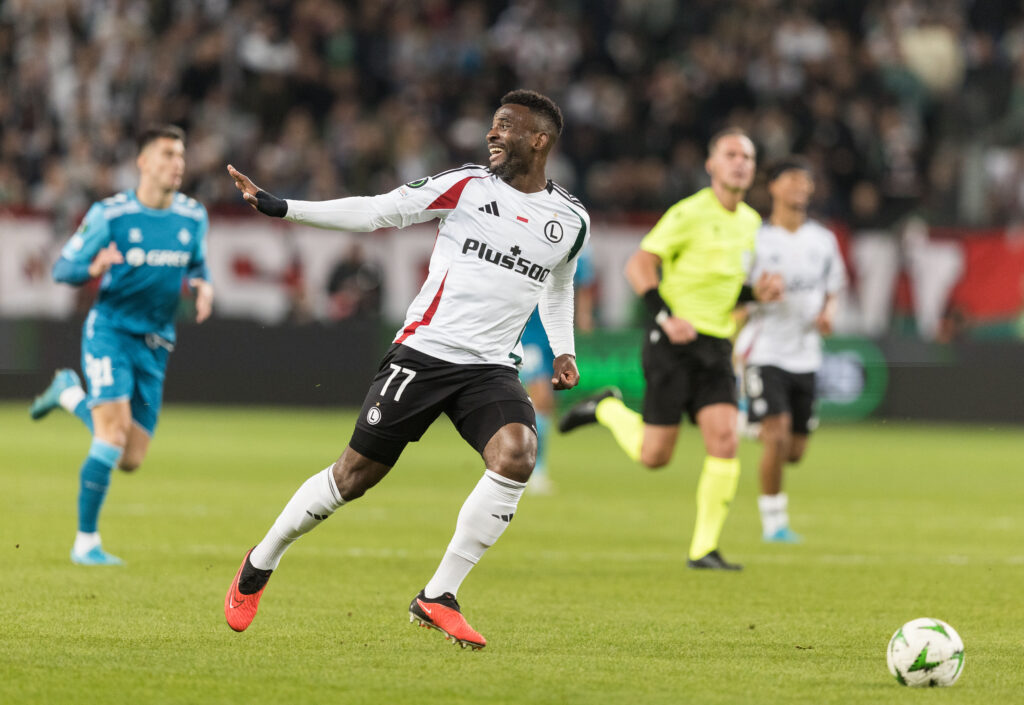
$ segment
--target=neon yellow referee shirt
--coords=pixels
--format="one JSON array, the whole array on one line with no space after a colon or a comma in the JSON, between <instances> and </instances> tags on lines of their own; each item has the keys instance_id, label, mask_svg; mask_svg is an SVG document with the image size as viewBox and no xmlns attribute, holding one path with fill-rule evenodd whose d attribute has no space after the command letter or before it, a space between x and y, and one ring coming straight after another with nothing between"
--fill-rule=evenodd
<instances>
[{"instance_id":1,"label":"neon yellow referee shirt","mask_svg":"<svg viewBox=\"0 0 1024 705\"><path fill-rule=\"evenodd\" d=\"M671 207L641 242L640 248L661 258L662 270L659 292L675 316L689 321L699 333L720 338L729 338L735 333L735 322L731 314L753 258L756 233L761 224L761 218L753 208L742 201L734 212L725 209L710 187L701 190Z\"/></svg>"}]
</instances>

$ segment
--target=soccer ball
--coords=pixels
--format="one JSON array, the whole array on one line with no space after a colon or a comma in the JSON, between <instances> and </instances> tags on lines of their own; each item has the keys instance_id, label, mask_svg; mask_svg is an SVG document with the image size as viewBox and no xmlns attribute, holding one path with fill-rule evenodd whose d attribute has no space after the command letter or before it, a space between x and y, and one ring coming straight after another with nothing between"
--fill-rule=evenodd
<instances>
[{"instance_id":1,"label":"soccer ball","mask_svg":"<svg viewBox=\"0 0 1024 705\"><path fill-rule=\"evenodd\" d=\"M887 650L887 664L890 672L900 684L913 687L936 686L949 686L954 684L962 673L965 655L963 642L957 632L948 624L938 619L918 618L904 624L890 639Z\"/></svg>"}]
</instances>

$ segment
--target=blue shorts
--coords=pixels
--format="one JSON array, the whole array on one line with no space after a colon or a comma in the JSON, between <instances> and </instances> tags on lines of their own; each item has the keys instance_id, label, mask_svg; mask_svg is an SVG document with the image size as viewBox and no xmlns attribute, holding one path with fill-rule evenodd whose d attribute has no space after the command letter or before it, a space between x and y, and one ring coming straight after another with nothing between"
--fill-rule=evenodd
<instances>
[{"instance_id":1,"label":"blue shorts","mask_svg":"<svg viewBox=\"0 0 1024 705\"><path fill-rule=\"evenodd\" d=\"M171 346L160 337L133 334L105 325L90 313L83 328L82 347L82 368L85 373L89 390L87 400L89 409L106 402L126 400L130 401L132 419L150 435L154 434L162 402L163 386Z\"/></svg>"},{"instance_id":2,"label":"blue shorts","mask_svg":"<svg viewBox=\"0 0 1024 705\"><path fill-rule=\"evenodd\" d=\"M524 353L523 358L523 365L520 371L520 378L524 385L529 385L536 382L549 380L553 374L553 367L554 357L546 333L540 320L539 312L535 310L528 322L521 338Z\"/></svg>"}]
</instances>

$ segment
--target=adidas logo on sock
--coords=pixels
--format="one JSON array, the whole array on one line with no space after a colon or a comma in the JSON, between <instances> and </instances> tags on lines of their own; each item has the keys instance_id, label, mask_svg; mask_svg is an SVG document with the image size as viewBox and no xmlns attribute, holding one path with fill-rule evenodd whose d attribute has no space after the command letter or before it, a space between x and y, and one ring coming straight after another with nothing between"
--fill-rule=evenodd
<instances>
[{"instance_id":1,"label":"adidas logo on sock","mask_svg":"<svg viewBox=\"0 0 1024 705\"><path fill-rule=\"evenodd\" d=\"M307 516L308 515L316 520L320 521L324 520L329 517L329 514L324 514L322 515L313 513L306 509Z\"/></svg>"},{"instance_id":2,"label":"adidas logo on sock","mask_svg":"<svg viewBox=\"0 0 1024 705\"><path fill-rule=\"evenodd\" d=\"M498 204L495 200L484 206L479 207L478 210L495 216L499 216Z\"/></svg>"},{"instance_id":3,"label":"adidas logo on sock","mask_svg":"<svg viewBox=\"0 0 1024 705\"><path fill-rule=\"evenodd\" d=\"M509 514L504 514L500 515L496 514L491 514L492 517L499 519L507 523L510 522L514 515L514 513Z\"/></svg>"}]
</instances>

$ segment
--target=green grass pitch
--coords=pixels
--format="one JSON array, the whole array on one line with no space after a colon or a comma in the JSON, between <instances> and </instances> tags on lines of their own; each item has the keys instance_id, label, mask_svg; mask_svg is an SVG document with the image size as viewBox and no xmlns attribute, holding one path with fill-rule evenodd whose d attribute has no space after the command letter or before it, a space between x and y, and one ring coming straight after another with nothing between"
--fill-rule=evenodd
<instances>
[{"instance_id":1,"label":"green grass pitch","mask_svg":"<svg viewBox=\"0 0 1024 705\"><path fill-rule=\"evenodd\" d=\"M168 407L143 469L132 476L116 473L101 523L106 548L128 561L123 568L83 568L70 565L78 468L89 441L79 422L61 411L38 423L28 421L26 404L0 405L0 651L2 703L448 703L948 703L1014 702L1024 686L1024 608L1023 430L877 423L825 427L813 438L806 462L787 476L793 526L808 539L800 546L762 545L756 506L758 445L744 442L742 483L722 540L723 553L747 566L741 574L699 573L683 566L693 522L693 494L702 454L695 429L685 428L672 466L654 473L629 464L602 428L586 428L552 442L553 497L525 496L508 531L466 580L459 595L468 619L490 642L480 653L457 649L436 633L409 625L406 606L431 575L450 537L460 505L484 468L445 420L409 449L387 480L292 547L269 586L251 629L238 635L223 623L223 596L245 550L260 539L292 492L310 475L332 462L349 438L354 416L343 411ZM965 673L955 687L923 693L900 687L885 670L888 637L904 622L924 615L948 620L965 639Z\"/></svg>"}]
</instances>

